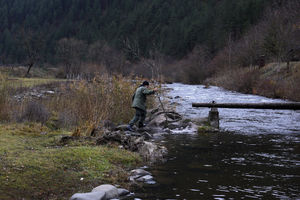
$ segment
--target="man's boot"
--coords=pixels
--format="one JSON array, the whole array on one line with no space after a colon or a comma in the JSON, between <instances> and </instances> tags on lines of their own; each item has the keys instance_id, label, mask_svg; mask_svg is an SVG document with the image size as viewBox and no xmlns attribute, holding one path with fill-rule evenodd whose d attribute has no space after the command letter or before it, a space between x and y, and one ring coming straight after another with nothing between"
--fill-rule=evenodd
<instances>
[{"instance_id":1,"label":"man's boot","mask_svg":"<svg viewBox=\"0 0 300 200\"><path fill-rule=\"evenodd\" d=\"M138 124L138 128L142 128L146 126L142 123L140 121Z\"/></svg>"},{"instance_id":2,"label":"man's boot","mask_svg":"<svg viewBox=\"0 0 300 200\"><path fill-rule=\"evenodd\" d=\"M133 132L134 130L133 129L133 125L128 124L130 125L127 126L127 130Z\"/></svg>"}]
</instances>

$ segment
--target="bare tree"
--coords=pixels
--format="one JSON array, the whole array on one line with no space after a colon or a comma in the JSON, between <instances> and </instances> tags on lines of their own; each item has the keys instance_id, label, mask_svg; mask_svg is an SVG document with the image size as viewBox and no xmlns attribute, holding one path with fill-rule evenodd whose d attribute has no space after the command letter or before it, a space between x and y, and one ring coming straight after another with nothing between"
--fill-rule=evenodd
<instances>
[{"instance_id":1,"label":"bare tree","mask_svg":"<svg viewBox=\"0 0 300 200\"><path fill-rule=\"evenodd\" d=\"M137 59L142 65L142 66L146 67L146 69L150 70L151 73L150 78L152 79L156 79L160 81L162 80L162 65L164 62L164 57L159 51L158 45L157 44L153 44L153 49L149 51L149 53L148 57L146 57L142 56L138 42L135 40L131 40L127 38L123 40L124 50L129 57L136 61Z\"/></svg>"},{"instance_id":2,"label":"bare tree","mask_svg":"<svg viewBox=\"0 0 300 200\"><path fill-rule=\"evenodd\" d=\"M64 67L64 72L67 78L74 78L80 76L82 64L86 54L87 44L83 41L72 38L64 38L60 40L59 39L57 46L57 54Z\"/></svg>"},{"instance_id":3,"label":"bare tree","mask_svg":"<svg viewBox=\"0 0 300 200\"><path fill-rule=\"evenodd\" d=\"M35 33L31 30L29 29L27 30L23 28L20 32L18 38L23 49L25 54L25 64L28 68L26 73L25 76L28 77L30 76L30 72L31 68L41 60L41 53L44 48L45 44L45 41L40 33Z\"/></svg>"},{"instance_id":4,"label":"bare tree","mask_svg":"<svg viewBox=\"0 0 300 200\"><path fill-rule=\"evenodd\" d=\"M297 31L297 23L299 23L300 17L299 11L300 7L300 2L292 0L287 2L284 6L278 9L270 10L265 20L266 22L266 32L264 44L264 47L266 51L270 56L275 57L277 62L281 62L289 60L289 56L288 52L296 46L299 45L300 40L299 39L299 31Z\"/></svg>"},{"instance_id":5,"label":"bare tree","mask_svg":"<svg viewBox=\"0 0 300 200\"><path fill-rule=\"evenodd\" d=\"M127 74L127 72L125 68L126 64L126 60L124 54L120 51L113 48L106 42L101 41L97 41L89 46L88 55L89 61L105 67L107 72L112 73L116 73Z\"/></svg>"}]
</instances>

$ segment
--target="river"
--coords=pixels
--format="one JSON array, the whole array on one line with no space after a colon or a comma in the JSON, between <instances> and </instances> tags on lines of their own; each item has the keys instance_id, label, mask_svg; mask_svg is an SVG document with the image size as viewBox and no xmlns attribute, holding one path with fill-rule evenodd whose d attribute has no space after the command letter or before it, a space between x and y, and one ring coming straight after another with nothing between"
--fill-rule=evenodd
<instances>
[{"instance_id":1,"label":"river","mask_svg":"<svg viewBox=\"0 0 300 200\"><path fill-rule=\"evenodd\" d=\"M300 199L300 160L300 111L279 110L231 109L219 109L220 121L220 129L228 132L198 135L194 130L177 131L163 137L162 141L168 149L169 153L166 162L148 168L155 178L156 183L147 185L142 189L135 192L134 198L146 200L205 199L214 199L218 200L227 199ZM225 90L217 87L211 87L206 89L201 85L186 85L177 83L164 86L168 89L167 95L170 101L177 104L176 110L186 118L199 118L208 116L209 108L192 108L192 102L205 103L213 101L218 103L233 102L243 103L284 102L283 100L271 99L259 96L242 94Z\"/></svg>"}]
</instances>

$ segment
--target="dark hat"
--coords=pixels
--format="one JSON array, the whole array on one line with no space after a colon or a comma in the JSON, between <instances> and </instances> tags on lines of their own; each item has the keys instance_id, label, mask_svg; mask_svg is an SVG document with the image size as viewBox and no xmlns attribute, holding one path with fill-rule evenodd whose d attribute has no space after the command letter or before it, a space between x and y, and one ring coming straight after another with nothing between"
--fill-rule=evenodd
<instances>
[{"instance_id":1,"label":"dark hat","mask_svg":"<svg viewBox=\"0 0 300 200\"><path fill-rule=\"evenodd\" d=\"M149 85L149 82L147 81L145 81L141 84L144 86Z\"/></svg>"}]
</instances>

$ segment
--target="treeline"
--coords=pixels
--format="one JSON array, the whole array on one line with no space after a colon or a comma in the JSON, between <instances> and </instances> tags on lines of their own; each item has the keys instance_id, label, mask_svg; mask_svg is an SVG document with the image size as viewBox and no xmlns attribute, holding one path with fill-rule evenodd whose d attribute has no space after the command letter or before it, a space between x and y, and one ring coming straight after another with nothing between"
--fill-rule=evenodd
<instances>
[{"instance_id":1,"label":"treeline","mask_svg":"<svg viewBox=\"0 0 300 200\"><path fill-rule=\"evenodd\" d=\"M105 43L112 48L120 50L125 56L127 60L133 61L141 57L150 58L152 52L156 51L164 55L179 59L184 57L197 46L205 46L211 57L226 45L229 37L234 41L239 39L252 25L257 23L266 7L276 0L272 0L190 0L186 1L178 0L153 0L149 1L143 0L53 0L0 0L0 63L30 63L33 58L39 62L56 64L60 62L60 56L57 56L57 48L59 41L65 38L81 41L90 46ZM89 59L85 57L81 60Z\"/></svg>"},{"instance_id":2,"label":"treeline","mask_svg":"<svg viewBox=\"0 0 300 200\"><path fill-rule=\"evenodd\" d=\"M198 45L186 56L178 62L174 63L175 69L169 71L176 71L178 74L185 75L177 77L178 80L190 83L202 83L211 77L223 77L226 73L226 80L223 79L217 82L218 85L242 92L251 92L252 90L250 85L257 80L248 73L242 75L236 72L246 67L254 68L259 66L261 67L268 63L286 63L286 72L289 72L289 61L300 61L300 2L296 0L290 0L288 1L274 1L270 6L266 8L263 15L260 20L245 31L241 37L235 38L232 32L227 35L224 47L220 49L213 55L210 52L210 48L206 45ZM208 80L208 82L216 84L215 81Z\"/></svg>"}]
</instances>

